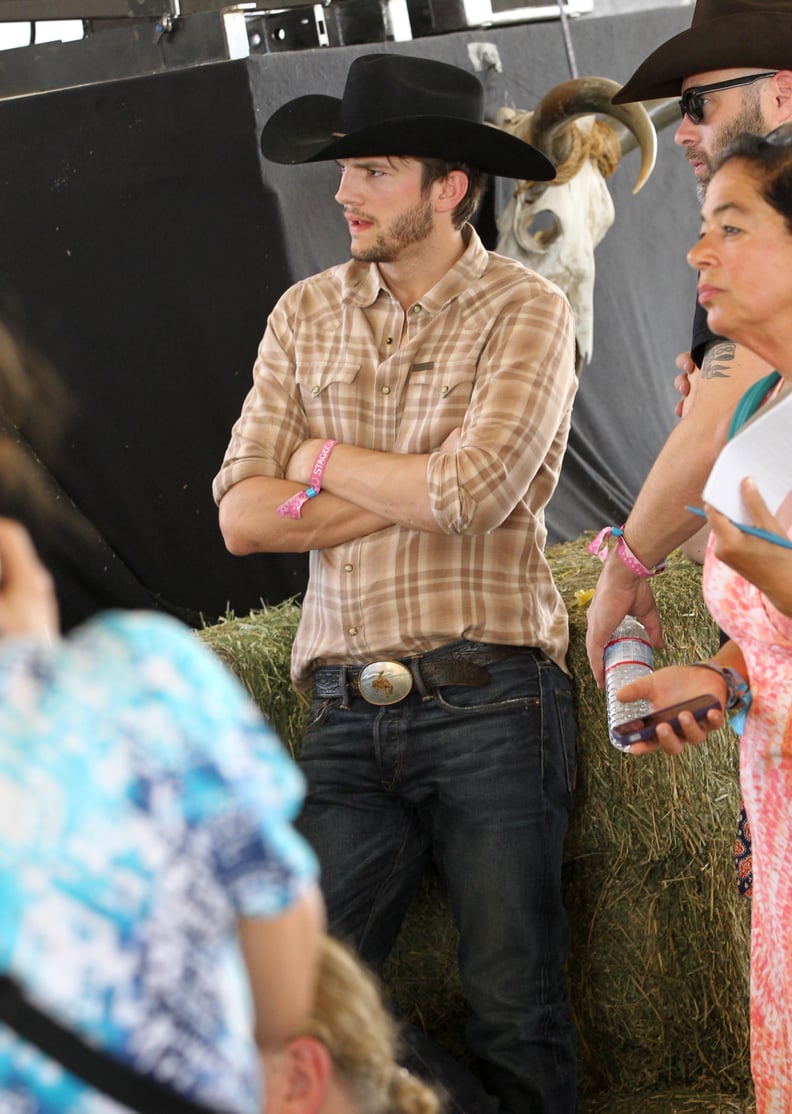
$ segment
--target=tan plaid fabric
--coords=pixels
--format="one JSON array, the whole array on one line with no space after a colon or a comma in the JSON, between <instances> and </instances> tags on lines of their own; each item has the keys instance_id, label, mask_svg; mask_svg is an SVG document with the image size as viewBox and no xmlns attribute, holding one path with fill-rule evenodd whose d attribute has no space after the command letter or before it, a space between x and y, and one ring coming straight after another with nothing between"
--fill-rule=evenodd
<instances>
[{"instance_id":1,"label":"tan plaid fabric","mask_svg":"<svg viewBox=\"0 0 792 1114\"><path fill-rule=\"evenodd\" d=\"M292 672L295 685L305 688L317 664L357 663L418 653L458 639L539 647L564 668L568 637L566 612L544 557L544 508L556 485L566 443L575 389L573 320L566 298L556 287L514 261L486 251L472 227L467 229L468 245L462 258L406 316L382 283L377 266L351 261L298 283L283 296L271 314L254 367L254 381L212 489L216 502L237 481L255 475L281 477L294 448L306 438L328 438L377 450L410 453L431 453L457 425L463 430L459 451L430 457L428 478L434 515L445 533L435 534L393 526L353 542L311 553L309 584L293 652Z\"/></svg>"}]
</instances>

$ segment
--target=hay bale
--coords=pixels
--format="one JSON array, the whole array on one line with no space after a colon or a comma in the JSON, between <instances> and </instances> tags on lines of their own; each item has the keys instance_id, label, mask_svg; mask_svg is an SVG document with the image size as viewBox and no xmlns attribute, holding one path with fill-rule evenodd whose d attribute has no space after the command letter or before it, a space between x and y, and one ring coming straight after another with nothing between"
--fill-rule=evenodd
<instances>
[{"instance_id":1,"label":"hay bale","mask_svg":"<svg viewBox=\"0 0 792 1114\"><path fill-rule=\"evenodd\" d=\"M603 694L594 686L585 651L586 611L576 604L580 592L595 585L599 568L586 553L587 538L553 548L550 563L570 614L571 644L569 662L574 678L578 726L578 774L576 806L565 847L565 896L573 931L569 973L571 993L580 1037L581 1073L586 1094L622 1092L680 1085L745 1095L750 1088L748 1002L750 903L737 895L732 852L740 803L737 740L727 728L710 736L706 743L673 760L661 754L639 759L619 753L608 741ZM653 583L668 642L656 665L711 656L717 646L717 629L707 611L700 592L700 568L675 553L665 574Z\"/></svg>"},{"instance_id":2,"label":"hay bale","mask_svg":"<svg viewBox=\"0 0 792 1114\"><path fill-rule=\"evenodd\" d=\"M240 618L230 614L215 624L203 628L196 633L236 675L294 756L299 749L304 721L309 705L308 696L294 692L290 680L290 665L291 649L301 610L293 600L288 600Z\"/></svg>"},{"instance_id":3,"label":"hay bale","mask_svg":"<svg viewBox=\"0 0 792 1114\"><path fill-rule=\"evenodd\" d=\"M564 889L572 927L569 980L579 1038L581 1106L595 1114L635 1113L636 1092L640 1092L641 1112L742 1110L750 1089L748 1046L748 995L749 903L737 896L731 852L740 800L737 742L728 729L711 736L705 744L674 760L661 755L640 759L621 754L608 742L603 695L595 687L585 654L585 609L578 601L596 582L600 565L587 554L587 537L549 549L548 558L570 614L570 667L574 678L578 728L577 804L566 842ZM400 1010L469 1064L463 1033L466 1013L457 971L457 936L438 879L430 873L414 901L385 972L386 985ZM240 677L295 754L307 705L288 686L288 658L300 608L289 602L239 619L231 617L198 633ZM700 569L675 553L665 574L654 582L668 643L656 664L708 657L717 646L717 632L700 595Z\"/></svg>"}]
</instances>

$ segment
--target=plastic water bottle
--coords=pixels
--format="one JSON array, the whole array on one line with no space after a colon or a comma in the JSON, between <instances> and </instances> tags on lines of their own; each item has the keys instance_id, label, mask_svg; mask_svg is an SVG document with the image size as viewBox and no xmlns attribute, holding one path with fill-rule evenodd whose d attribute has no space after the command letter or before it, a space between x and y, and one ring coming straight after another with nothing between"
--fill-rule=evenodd
<instances>
[{"instance_id":1,"label":"plastic water bottle","mask_svg":"<svg viewBox=\"0 0 792 1114\"><path fill-rule=\"evenodd\" d=\"M615 695L623 686L654 670L653 649L644 626L633 616L627 615L612 633L605 647L604 654L605 688L609 737L614 746L623 751L629 750L629 746L625 747L615 740L612 728L617 724L646 716L650 711L650 702L644 699L624 703L617 700Z\"/></svg>"}]
</instances>

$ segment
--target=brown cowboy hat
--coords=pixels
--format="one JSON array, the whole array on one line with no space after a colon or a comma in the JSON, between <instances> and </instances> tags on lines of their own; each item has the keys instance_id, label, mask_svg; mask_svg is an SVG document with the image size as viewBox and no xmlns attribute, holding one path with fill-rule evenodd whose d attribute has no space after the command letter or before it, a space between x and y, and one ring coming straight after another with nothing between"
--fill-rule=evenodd
<instances>
[{"instance_id":1,"label":"brown cowboy hat","mask_svg":"<svg viewBox=\"0 0 792 1114\"><path fill-rule=\"evenodd\" d=\"M683 80L692 75L723 69L757 67L764 70L792 68L792 0L697 0L690 28L669 39L647 57L613 99L614 103L679 96Z\"/></svg>"},{"instance_id":2,"label":"brown cowboy hat","mask_svg":"<svg viewBox=\"0 0 792 1114\"><path fill-rule=\"evenodd\" d=\"M316 94L302 96L287 103L269 118L261 135L261 151L272 162L291 164L380 155L435 158L465 162L491 174L519 179L545 181L555 178L555 165L532 145L483 121L484 90L476 76L454 65L428 59L385 53L360 56L351 62L342 99Z\"/></svg>"}]
</instances>

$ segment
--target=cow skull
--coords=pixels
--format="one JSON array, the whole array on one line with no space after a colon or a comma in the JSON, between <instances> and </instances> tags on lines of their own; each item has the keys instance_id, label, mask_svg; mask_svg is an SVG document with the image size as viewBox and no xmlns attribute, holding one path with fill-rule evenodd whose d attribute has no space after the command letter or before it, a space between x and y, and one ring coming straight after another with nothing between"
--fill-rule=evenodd
<instances>
[{"instance_id":1,"label":"cow skull","mask_svg":"<svg viewBox=\"0 0 792 1114\"><path fill-rule=\"evenodd\" d=\"M614 206L604 178L612 172L625 152L638 145L642 153L641 167L633 192L637 193L651 174L656 156L656 130L644 104L613 105L610 98L621 86L605 77L585 77L564 82L549 91L532 112L500 108L496 115L496 125L531 142L556 163L558 174L555 183L522 182L499 218L497 251L520 260L558 285L567 294L575 315L578 365L590 361L593 345L594 250L614 221ZM595 114L606 114L618 121L616 127L595 118Z\"/></svg>"}]
</instances>

